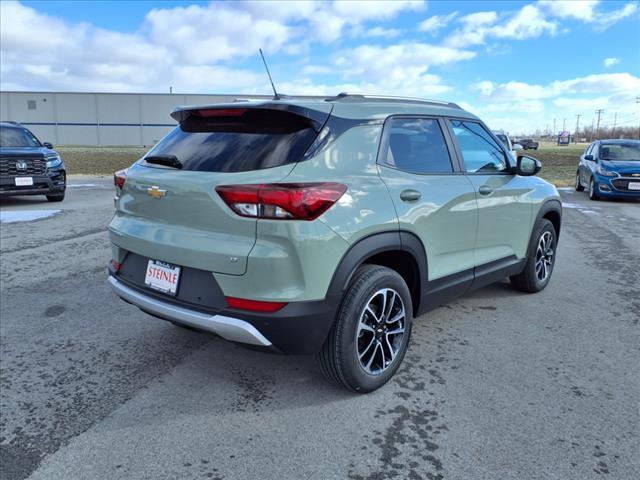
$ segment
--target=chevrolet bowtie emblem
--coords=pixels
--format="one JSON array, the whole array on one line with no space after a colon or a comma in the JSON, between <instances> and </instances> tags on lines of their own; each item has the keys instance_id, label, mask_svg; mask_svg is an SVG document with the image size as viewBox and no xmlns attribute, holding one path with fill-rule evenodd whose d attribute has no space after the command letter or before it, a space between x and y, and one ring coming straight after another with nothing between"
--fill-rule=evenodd
<instances>
[{"instance_id":1,"label":"chevrolet bowtie emblem","mask_svg":"<svg viewBox=\"0 0 640 480\"><path fill-rule=\"evenodd\" d=\"M154 198L158 199L163 197L166 196L166 190L162 190L157 186L152 186L146 189L147 194L153 197Z\"/></svg>"}]
</instances>

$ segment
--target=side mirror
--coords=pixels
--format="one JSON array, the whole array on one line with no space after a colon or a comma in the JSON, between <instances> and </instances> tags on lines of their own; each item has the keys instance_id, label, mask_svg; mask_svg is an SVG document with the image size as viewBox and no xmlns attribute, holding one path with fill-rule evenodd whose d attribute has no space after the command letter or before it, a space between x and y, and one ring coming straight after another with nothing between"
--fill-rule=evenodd
<instances>
[{"instance_id":1,"label":"side mirror","mask_svg":"<svg viewBox=\"0 0 640 480\"><path fill-rule=\"evenodd\" d=\"M512 145L514 151L522 150L523 148L522 144L516 143Z\"/></svg>"},{"instance_id":2,"label":"side mirror","mask_svg":"<svg viewBox=\"0 0 640 480\"><path fill-rule=\"evenodd\" d=\"M541 170L542 166L541 162L535 158L528 156L522 155L517 158L516 174L522 176L530 176L535 175Z\"/></svg>"},{"instance_id":3,"label":"side mirror","mask_svg":"<svg viewBox=\"0 0 640 480\"><path fill-rule=\"evenodd\" d=\"M589 161L595 161L595 159L593 155L589 154L584 156L584 160Z\"/></svg>"},{"instance_id":4,"label":"side mirror","mask_svg":"<svg viewBox=\"0 0 640 480\"><path fill-rule=\"evenodd\" d=\"M49 142L43 142L43 146L46 148L51 149L53 149L53 144Z\"/></svg>"}]
</instances>

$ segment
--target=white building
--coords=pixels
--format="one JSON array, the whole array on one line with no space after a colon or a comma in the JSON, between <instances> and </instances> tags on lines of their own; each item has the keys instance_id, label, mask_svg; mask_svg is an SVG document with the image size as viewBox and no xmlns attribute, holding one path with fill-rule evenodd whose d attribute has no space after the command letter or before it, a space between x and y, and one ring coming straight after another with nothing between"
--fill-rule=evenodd
<instances>
[{"instance_id":1,"label":"white building","mask_svg":"<svg viewBox=\"0 0 640 480\"><path fill-rule=\"evenodd\" d=\"M17 121L33 131L40 140L60 145L147 146L151 146L177 124L169 115L174 107L181 105L204 104L230 102L238 98L272 98L267 95L210 95L188 94L69 93L51 92L25 92L5 91L0 93L0 121Z\"/></svg>"}]
</instances>

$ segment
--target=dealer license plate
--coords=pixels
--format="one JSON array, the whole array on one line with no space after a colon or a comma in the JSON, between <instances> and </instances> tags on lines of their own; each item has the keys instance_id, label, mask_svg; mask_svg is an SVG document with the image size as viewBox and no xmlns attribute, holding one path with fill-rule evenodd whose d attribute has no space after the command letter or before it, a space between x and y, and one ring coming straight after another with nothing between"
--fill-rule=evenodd
<instances>
[{"instance_id":1,"label":"dealer license plate","mask_svg":"<svg viewBox=\"0 0 640 480\"><path fill-rule=\"evenodd\" d=\"M629 182L628 187L629 190L640 190L640 182Z\"/></svg>"},{"instance_id":2,"label":"dealer license plate","mask_svg":"<svg viewBox=\"0 0 640 480\"><path fill-rule=\"evenodd\" d=\"M33 186L33 178L31 177L18 177L16 178L15 179L15 185L18 186Z\"/></svg>"},{"instance_id":3,"label":"dealer license plate","mask_svg":"<svg viewBox=\"0 0 640 480\"><path fill-rule=\"evenodd\" d=\"M181 267L155 260L149 260L145 276L145 285L151 288L170 295L176 295L180 274Z\"/></svg>"}]
</instances>

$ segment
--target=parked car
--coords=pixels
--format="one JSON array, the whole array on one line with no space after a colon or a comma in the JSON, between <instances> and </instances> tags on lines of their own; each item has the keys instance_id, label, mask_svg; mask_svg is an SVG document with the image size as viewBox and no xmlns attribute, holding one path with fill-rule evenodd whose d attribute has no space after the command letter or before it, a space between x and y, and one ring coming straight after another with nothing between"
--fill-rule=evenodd
<instances>
[{"instance_id":1,"label":"parked car","mask_svg":"<svg viewBox=\"0 0 640 480\"><path fill-rule=\"evenodd\" d=\"M182 325L213 332L229 340L296 354L317 354L325 376L357 392L369 392L385 384L399 368L408 346L413 318L465 292L509 277L515 288L534 293L546 287L552 274L561 222L561 201L555 187L534 175L541 169L539 161L523 155L514 164L503 145L478 118L452 103L342 94L332 98L311 101L279 100L182 107L171 114L180 124L128 170L115 173L116 211L109 227L113 253L108 281L119 297L152 315Z\"/></svg>"},{"instance_id":2,"label":"parked car","mask_svg":"<svg viewBox=\"0 0 640 480\"><path fill-rule=\"evenodd\" d=\"M501 130L494 130L493 133L497 137L513 156L514 160L516 157L517 159L518 151L523 149L522 145L514 141L513 143L508 133Z\"/></svg>"},{"instance_id":3,"label":"parked car","mask_svg":"<svg viewBox=\"0 0 640 480\"><path fill-rule=\"evenodd\" d=\"M59 154L55 151L50 143L41 143L33 133L17 122L0 122L0 195L46 195L47 201L58 202L64 200L66 185L66 172L64 164Z\"/></svg>"},{"instance_id":4,"label":"parked car","mask_svg":"<svg viewBox=\"0 0 640 480\"><path fill-rule=\"evenodd\" d=\"M640 198L640 140L599 140L590 144L581 157L576 174L575 190L582 191L587 187L590 200L598 200L602 197L635 198Z\"/></svg>"},{"instance_id":5,"label":"parked car","mask_svg":"<svg viewBox=\"0 0 640 480\"><path fill-rule=\"evenodd\" d=\"M528 150L530 149L537 150L539 146L538 142L532 139L528 138L524 139L521 139L517 140L517 144L518 142L522 146L524 150Z\"/></svg>"}]
</instances>

